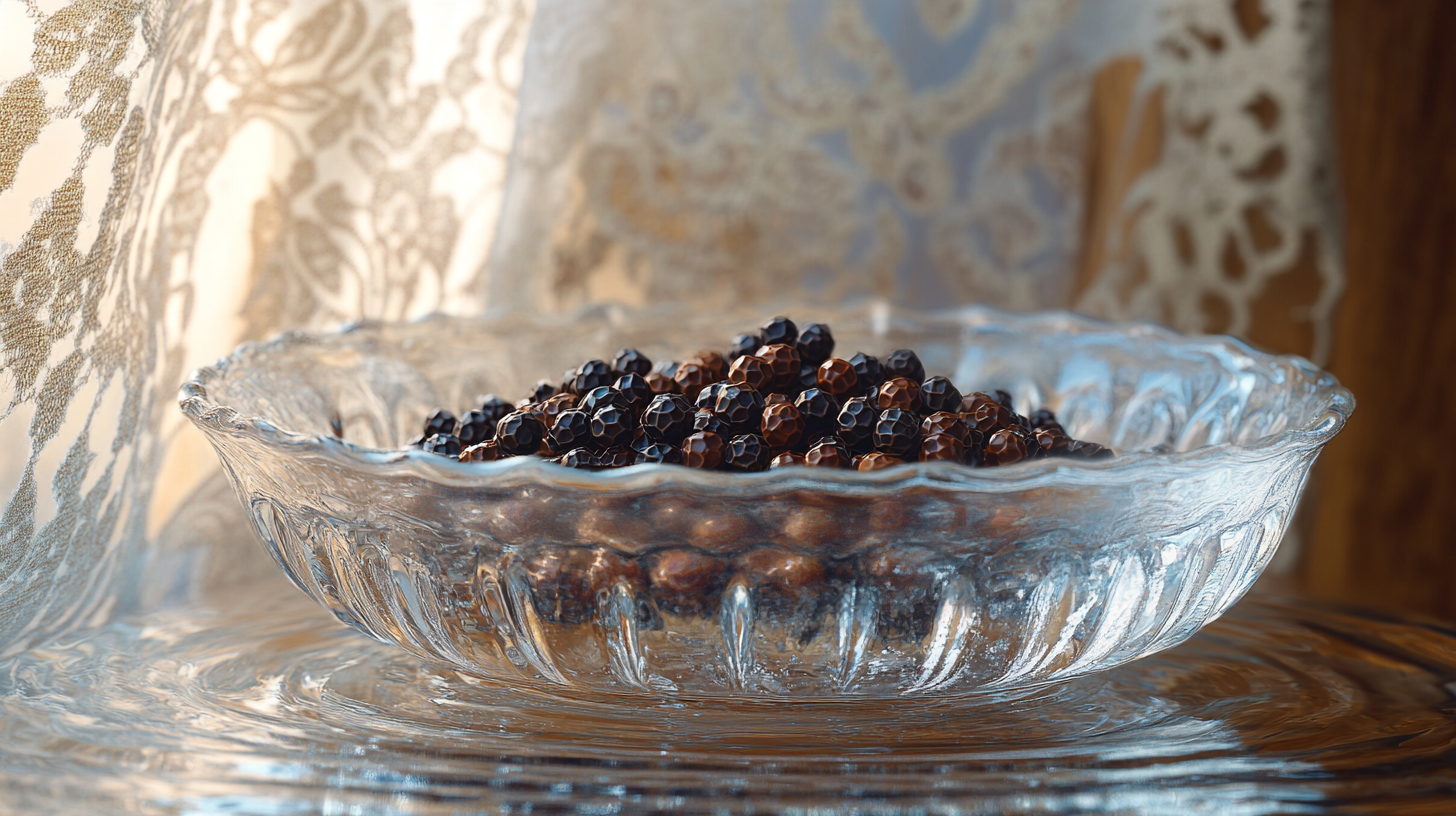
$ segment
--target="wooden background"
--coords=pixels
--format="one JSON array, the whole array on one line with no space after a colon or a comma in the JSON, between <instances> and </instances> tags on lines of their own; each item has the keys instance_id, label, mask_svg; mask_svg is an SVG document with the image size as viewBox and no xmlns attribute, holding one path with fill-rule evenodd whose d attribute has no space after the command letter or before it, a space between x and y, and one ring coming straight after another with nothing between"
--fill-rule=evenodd
<instances>
[{"instance_id":1,"label":"wooden background","mask_svg":"<svg viewBox=\"0 0 1456 816\"><path fill-rule=\"evenodd\" d=\"M1298 572L1300 587L1309 594L1385 609L1419 612L1456 620L1456 324L1456 0L1335 0L1332 75L1338 160L1345 205L1347 286L1339 312L1329 367L1355 395L1359 406L1347 428L1327 449L1315 471L1305 547Z\"/></svg>"}]
</instances>

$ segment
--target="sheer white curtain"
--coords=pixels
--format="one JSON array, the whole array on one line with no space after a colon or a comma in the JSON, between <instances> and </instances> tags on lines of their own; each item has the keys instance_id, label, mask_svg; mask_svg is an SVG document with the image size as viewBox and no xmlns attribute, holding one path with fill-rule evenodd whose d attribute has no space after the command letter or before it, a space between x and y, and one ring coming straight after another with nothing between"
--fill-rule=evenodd
<instances>
[{"instance_id":1,"label":"sheer white curtain","mask_svg":"<svg viewBox=\"0 0 1456 816\"><path fill-rule=\"evenodd\" d=\"M476 0L183 0L163 2L0 0L0 600L0 650L16 651L55 632L180 592L230 553L208 549L208 515L230 507L210 450L174 409L175 388L189 368L288 327L324 328L361 316L404 318L438 309L469 314L494 307L563 310L596 300L809 303L878 296L921 307L981 301L1016 309L1058 307L1261 337L1261 325L1297 326L1278 349L1322 356L1341 283L1324 85L1328 8L1295 0Z\"/></svg>"}]
</instances>

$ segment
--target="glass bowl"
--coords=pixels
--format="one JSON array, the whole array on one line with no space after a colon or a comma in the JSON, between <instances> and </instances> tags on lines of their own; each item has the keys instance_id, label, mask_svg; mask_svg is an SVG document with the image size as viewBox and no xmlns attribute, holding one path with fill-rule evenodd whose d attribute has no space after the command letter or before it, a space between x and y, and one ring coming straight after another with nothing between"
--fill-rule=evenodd
<instances>
[{"instance_id":1,"label":"glass bowl","mask_svg":"<svg viewBox=\"0 0 1456 816\"><path fill-rule=\"evenodd\" d=\"M488 391L513 399L543 374L632 345L654 358L681 357L759 323L764 316L602 308L566 316L432 317L409 324L360 323L330 335L294 333L240 349L183 384L180 407L212 442L265 546L297 586L351 627L472 675L571 693L810 699L954 694L1029 686L1095 672L1179 644L1241 597L1269 562L1288 524L1312 463L1353 410L1353 399L1332 377L1298 358L1266 355L1225 337L1184 337L1154 326L1101 323L1063 313L1012 315L983 309L901 314L878 304L862 309L794 314L832 325L841 356L917 348L929 374L947 374L965 391L1005 388L1021 412L1049 406L1073 436L1112 446L1120 455L1101 461L1046 459L995 469L926 462L869 473L797 467L737 475L660 464L586 473L532 458L466 463L403 447L436 406L460 412Z\"/></svg>"}]
</instances>

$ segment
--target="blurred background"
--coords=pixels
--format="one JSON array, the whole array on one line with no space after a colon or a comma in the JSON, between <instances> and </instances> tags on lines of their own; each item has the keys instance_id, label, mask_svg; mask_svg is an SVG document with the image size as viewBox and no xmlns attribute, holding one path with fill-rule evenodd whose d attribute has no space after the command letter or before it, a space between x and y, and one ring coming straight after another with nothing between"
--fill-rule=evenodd
<instances>
[{"instance_id":1,"label":"blurred background","mask_svg":"<svg viewBox=\"0 0 1456 816\"><path fill-rule=\"evenodd\" d=\"M903 0L495 0L461 3L349 0L141 3L0 0L0 497L0 652L14 652L66 630L232 583L250 570L272 571L262 550L222 547L239 514L210 448L177 414L174 391L189 369L288 328L329 328L363 315L399 320L431 311L568 310L592 302L798 305L880 298L914 307L979 302L1010 309L1069 308L1106 318L1156 320L1183 331L1232 333L1270 351L1306 355L1354 391L1360 408L1320 461L1304 505L1267 583L1279 591L1456 619L1453 467L1446 430L1456 418L1447 372L1456 365L1456 184L1456 4L1447 0Z\"/></svg>"}]
</instances>

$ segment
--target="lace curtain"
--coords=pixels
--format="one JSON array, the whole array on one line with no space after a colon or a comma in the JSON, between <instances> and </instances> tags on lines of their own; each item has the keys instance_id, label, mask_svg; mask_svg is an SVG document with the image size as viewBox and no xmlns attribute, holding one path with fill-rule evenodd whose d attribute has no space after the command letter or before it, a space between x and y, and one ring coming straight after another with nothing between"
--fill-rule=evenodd
<instances>
[{"instance_id":1,"label":"lace curtain","mask_svg":"<svg viewBox=\"0 0 1456 816\"><path fill-rule=\"evenodd\" d=\"M60 631L195 590L245 560L216 536L237 514L210 450L175 411L175 388L190 368L286 328L326 328L360 316L404 318L436 310L470 314L493 308L565 310L593 301L800 304L876 297L919 307L978 302L1015 309L1072 308L1111 318L1154 319L1187 331L1226 331L1319 360L1325 353L1341 276L1327 121L1328 7L1298 0L492 0L455 3L394 0L0 0L0 614L0 650L15 651Z\"/></svg>"}]
</instances>

